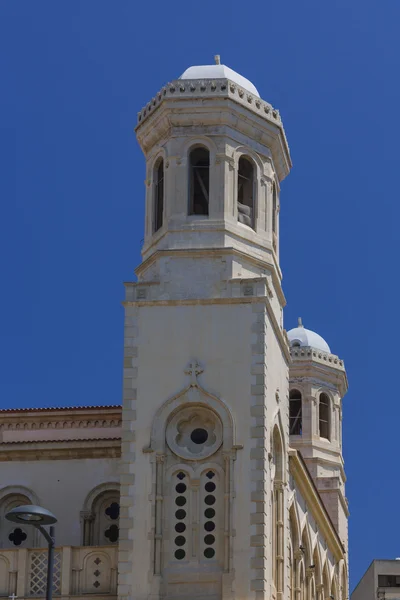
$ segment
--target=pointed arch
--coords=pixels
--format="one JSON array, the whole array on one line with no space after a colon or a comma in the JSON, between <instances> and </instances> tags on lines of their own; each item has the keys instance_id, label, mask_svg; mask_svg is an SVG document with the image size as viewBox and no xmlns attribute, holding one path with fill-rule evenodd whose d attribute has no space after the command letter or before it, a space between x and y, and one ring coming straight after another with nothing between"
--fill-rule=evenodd
<instances>
[{"instance_id":1,"label":"pointed arch","mask_svg":"<svg viewBox=\"0 0 400 600\"><path fill-rule=\"evenodd\" d=\"M330 581L328 567L327 562L326 560L323 569L323 577L322 575L324 593L326 598L329 598L330 592Z\"/></svg>"},{"instance_id":2,"label":"pointed arch","mask_svg":"<svg viewBox=\"0 0 400 600\"><path fill-rule=\"evenodd\" d=\"M301 544L303 551L306 567L308 569L312 563L311 544L311 540L309 531L308 526L308 522L306 521L302 530L301 540Z\"/></svg>"},{"instance_id":3,"label":"pointed arch","mask_svg":"<svg viewBox=\"0 0 400 600\"><path fill-rule=\"evenodd\" d=\"M323 584L322 574L321 563L321 558L319 550L319 546L318 543L317 543L314 549L313 556L313 561L315 577L316 585L317 587Z\"/></svg>"},{"instance_id":4,"label":"pointed arch","mask_svg":"<svg viewBox=\"0 0 400 600\"><path fill-rule=\"evenodd\" d=\"M300 546L301 534L300 524L297 506L297 502L293 501L289 508L290 524L291 522L293 536L292 537L294 552L298 550Z\"/></svg>"},{"instance_id":5,"label":"pointed arch","mask_svg":"<svg viewBox=\"0 0 400 600\"><path fill-rule=\"evenodd\" d=\"M312 564L311 551L311 541L309 532L308 527L308 522L306 521L303 528L302 532L301 543L301 547L303 554L303 562L305 569L307 575ZM306 576L304 584L304 599L309 600L309 578L310 577Z\"/></svg>"},{"instance_id":6,"label":"pointed arch","mask_svg":"<svg viewBox=\"0 0 400 600\"><path fill-rule=\"evenodd\" d=\"M272 466L271 473L273 477L273 494L272 521L273 547L273 578L277 594L283 594L284 566L284 539L285 517L284 503L285 459L285 448L283 439L280 417L278 412L271 434Z\"/></svg>"},{"instance_id":7,"label":"pointed arch","mask_svg":"<svg viewBox=\"0 0 400 600\"><path fill-rule=\"evenodd\" d=\"M299 554L300 540L301 538L299 521L297 509L297 505L294 498L289 509L290 537L291 558L290 571L291 595L291 600L296 598L296 591L299 585L298 577L299 575Z\"/></svg>"},{"instance_id":8,"label":"pointed arch","mask_svg":"<svg viewBox=\"0 0 400 600\"><path fill-rule=\"evenodd\" d=\"M152 519L154 534L154 574L165 576L166 580L181 569L182 561L190 559L202 563L212 561L216 572L228 572L230 568L232 541L231 513L232 509L232 487L235 449L235 429L232 414L223 400L203 389L192 376L191 384L161 404L153 418L149 447L143 450L152 454L150 461L153 465L154 510ZM191 528L192 522L198 522L201 534ZM201 439L194 439L201 434Z\"/></svg>"},{"instance_id":9,"label":"pointed arch","mask_svg":"<svg viewBox=\"0 0 400 600\"><path fill-rule=\"evenodd\" d=\"M334 598L335 600L340 598L339 594L339 590L337 578L337 574L335 572L332 578L331 587L330 596Z\"/></svg>"}]
</instances>

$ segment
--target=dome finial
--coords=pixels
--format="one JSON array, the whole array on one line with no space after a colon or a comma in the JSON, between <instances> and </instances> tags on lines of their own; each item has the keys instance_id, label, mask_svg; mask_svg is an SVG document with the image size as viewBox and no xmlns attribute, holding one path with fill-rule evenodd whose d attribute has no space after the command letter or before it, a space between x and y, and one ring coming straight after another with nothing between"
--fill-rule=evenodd
<instances>
[{"instance_id":1,"label":"dome finial","mask_svg":"<svg viewBox=\"0 0 400 600\"><path fill-rule=\"evenodd\" d=\"M215 55L214 57L215 63L216 65L220 65L221 64L220 59L220 55Z\"/></svg>"},{"instance_id":2,"label":"dome finial","mask_svg":"<svg viewBox=\"0 0 400 600\"><path fill-rule=\"evenodd\" d=\"M298 317L298 327L302 327L300 328L304 327L302 322L302 318L300 317Z\"/></svg>"}]
</instances>

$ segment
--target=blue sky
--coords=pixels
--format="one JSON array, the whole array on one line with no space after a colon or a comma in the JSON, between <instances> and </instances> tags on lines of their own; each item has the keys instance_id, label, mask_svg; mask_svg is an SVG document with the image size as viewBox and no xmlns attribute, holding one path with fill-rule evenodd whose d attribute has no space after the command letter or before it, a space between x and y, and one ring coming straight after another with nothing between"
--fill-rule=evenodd
<instances>
[{"instance_id":1,"label":"blue sky","mask_svg":"<svg viewBox=\"0 0 400 600\"><path fill-rule=\"evenodd\" d=\"M189 65L210 63L218 52L223 62L253 81L263 98L281 110L293 158L294 169L281 188L281 259L288 305L285 314L286 329L292 328L300 314L306 326L319 332L345 361L351 388L344 402L344 443L350 505L350 566L353 587L373 558L393 558L400 555L398 505L398 439L400 408L396 390L399 282L397 272L400 210L398 199L398 140L400 129L399 0L344 0L325 2L317 0L246 3L237 1L153 2L89 0L62 2L39 0L4 1L0 3L0 194L1 202L0 389L1 407L119 403L121 399L121 358L123 327L123 281L133 279L133 269L139 262L143 233L144 161L133 134L137 111L168 81L179 76Z\"/></svg>"}]
</instances>

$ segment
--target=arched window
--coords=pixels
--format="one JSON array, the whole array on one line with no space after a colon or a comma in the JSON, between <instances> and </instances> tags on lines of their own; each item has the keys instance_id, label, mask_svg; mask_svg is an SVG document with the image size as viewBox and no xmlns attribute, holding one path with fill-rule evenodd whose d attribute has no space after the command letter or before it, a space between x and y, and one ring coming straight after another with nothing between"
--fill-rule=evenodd
<instances>
[{"instance_id":1,"label":"arched window","mask_svg":"<svg viewBox=\"0 0 400 600\"><path fill-rule=\"evenodd\" d=\"M88 546L117 544L119 537L120 496L118 490L110 490L99 494L95 499L91 507L90 514L85 515L84 523L83 544Z\"/></svg>"},{"instance_id":2,"label":"arched window","mask_svg":"<svg viewBox=\"0 0 400 600\"><path fill-rule=\"evenodd\" d=\"M241 156L239 160L238 169L238 195L237 199L238 217L238 221L253 228L254 228L254 205L255 207L254 198L254 165L248 158Z\"/></svg>"},{"instance_id":3,"label":"arched window","mask_svg":"<svg viewBox=\"0 0 400 600\"><path fill-rule=\"evenodd\" d=\"M153 219L154 223L154 232L158 231L162 227L163 221L164 199L164 161L161 159L156 165L154 171L153 179L154 185L154 215Z\"/></svg>"},{"instance_id":4,"label":"arched window","mask_svg":"<svg viewBox=\"0 0 400 600\"><path fill-rule=\"evenodd\" d=\"M273 577L276 591L278 595L283 592L283 588L284 566L283 562L284 558L284 530L283 485L283 448L282 441L278 427L276 426L273 431L272 442L272 457L274 470L273 501L272 513L273 561Z\"/></svg>"},{"instance_id":5,"label":"arched window","mask_svg":"<svg viewBox=\"0 0 400 600\"><path fill-rule=\"evenodd\" d=\"M272 241L275 252L277 252L277 198L277 194L276 185L274 182L272 189Z\"/></svg>"},{"instance_id":6,"label":"arched window","mask_svg":"<svg viewBox=\"0 0 400 600\"><path fill-rule=\"evenodd\" d=\"M209 165L210 161L209 156L209 151L203 147L196 147L191 151L189 156L190 174L189 212L190 215L204 215L208 216L209 212Z\"/></svg>"},{"instance_id":7,"label":"arched window","mask_svg":"<svg viewBox=\"0 0 400 600\"><path fill-rule=\"evenodd\" d=\"M327 394L321 392L319 399L319 433L320 437L330 440L330 400Z\"/></svg>"},{"instance_id":8,"label":"arched window","mask_svg":"<svg viewBox=\"0 0 400 600\"><path fill-rule=\"evenodd\" d=\"M28 548L34 546L34 537L35 529L31 526L26 526L13 523L4 518L5 516L10 510L19 506L28 505L32 504L29 498L21 494L11 494L2 500L0 510L1 548Z\"/></svg>"},{"instance_id":9,"label":"arched window","mask_svg":"<svg viewBox=\"0 0 400 600\"><path fill-rule=\"evenodd\" d=\"M297 390L291 390L289 396L289 423L290 429L289 431L290 435L302 435L302 397L301 393Z\"/></svg>"},{"instance_id":10,"label":"arched window","mask_svg":"<svg viewBox=\"0 0 400 600\"><path fill-rule=\"evenodd\" d=\"M277 201L276 186L274 182L272 192L273 197L272 216L272 230L275 235L277 231Z\"/></svg>"}]
</instances>

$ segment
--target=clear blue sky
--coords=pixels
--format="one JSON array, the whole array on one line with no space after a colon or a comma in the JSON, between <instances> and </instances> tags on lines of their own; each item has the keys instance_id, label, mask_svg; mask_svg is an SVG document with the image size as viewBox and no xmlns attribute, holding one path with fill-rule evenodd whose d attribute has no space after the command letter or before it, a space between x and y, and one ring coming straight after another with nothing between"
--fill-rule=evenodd
<instances>
[{"instance_id":1,"label":"clear blue sky","mask_svg":"<svg viewBox=\"0 0 400 600\"><path fill-rule=\"evenodd\" d=\"M0 393L2 407L119 403L121 399L121 358L123 327L123 281L133 278L133 268L139 263L143 224L144 161L133 134L137 111L168 81L179 76L189 65L210 63L218 52L223 62L253 81L264 98L281 110L295 167L281 189L281 251L287 307L285 315L286 329L293 327L299 314L307 327L317 330L346 362L351 389L344 401L344 443L350 505L350 560L352 588L372 559L400 556L399 481L398 472L400 405L394 375L398 370L396 343L400 338L398 313L399 170L400 96L400 0L315 0L248 3L235 0L191 2L76 0L1 0L0 5L0 196L1 200Z\"/></svg>"}]
</instances>

